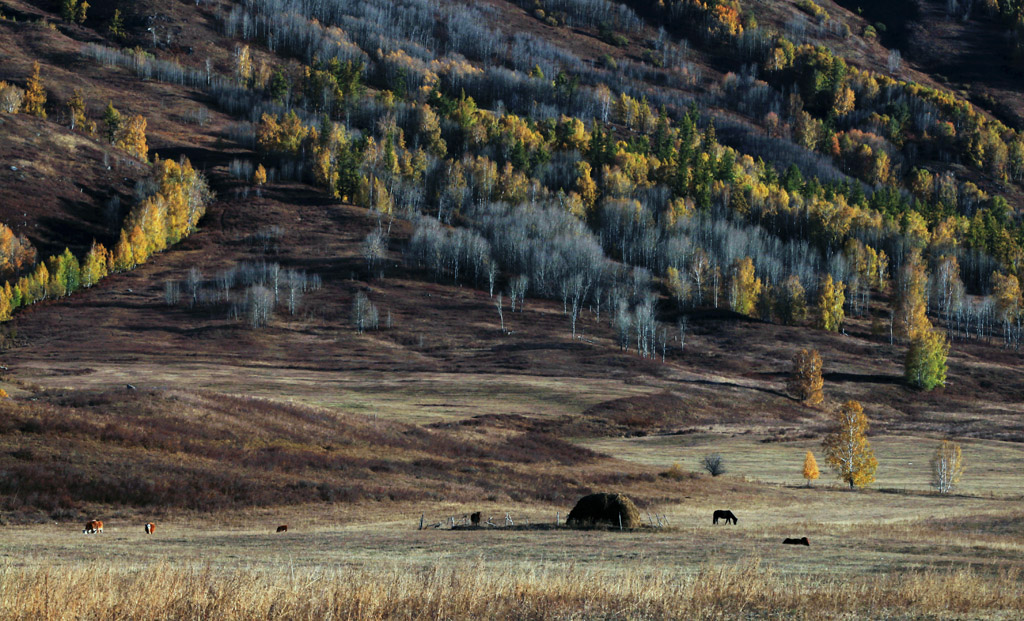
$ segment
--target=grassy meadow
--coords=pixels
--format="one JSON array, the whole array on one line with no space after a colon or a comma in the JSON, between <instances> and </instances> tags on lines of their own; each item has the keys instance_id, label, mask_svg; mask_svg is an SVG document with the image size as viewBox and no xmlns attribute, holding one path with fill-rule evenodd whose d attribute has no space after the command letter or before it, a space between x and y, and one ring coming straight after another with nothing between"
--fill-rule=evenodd
<instances>
[{"instance_id":1,"label":"grassy meadow","mask_svg":"<svg viewBox=\"0 0 1024 621\"><path fill-rule=\"evenodd\" d=\"M815 486L841 485L825 464L820 437L778 440L774 437L748 433L694 433L677 435L662 435L628 438L600 438L581 442L587 448L651 467L667 467L678 462L684 470L699 471L701 459L712 452L722 455L727 474L769 484L798 486L805 484L802 473L806 451L812 450L820 468L820 479L811 483ZM1024 497L1024 489L1019 473L1024 472L1024 453L1018 443L993 440L959 440L962 447L965 473L956 493L968 496L995 496ZM941 438L918 435L884 435L869 438L878 463L874 488L923 492L932 491L930 461Z\"/></svg>"},{"instance_id":2,"label":"grassy meadow","mask_svg":"<svg viewBox=\"0 0 1024 621\"><path fill-rule=\"evenodd\" d=\"M0 533L0 619L147 619L506 618L510 619L897 618L1017 618L1024 609L1024 514L1019 495L1012 495L1015 471L976 463L960 494L943 496L912 488L910 474L887 480L880 464L878 489L851 492L825 479L811 488L795 485L781 461L778 443L763 443L744 436L696 439L692 436L590 441L589 448L615 451L630 461L659 465L672 454L685 465L704 448L732 457L730 473L716 478L686 472L678 482L660 476L657 484L678 485L683 500L649 500L641 513L662 515L668 526L627 531L583 531L553 526L557 512L563 521L572 504L499 501L472 503L386 502L249 507L238 511L140 514L127 511L106 515L103 535L83 535L79 523L8 525ZM873 440L876 451L893 459L921 460L923 440L882 436ZM501 525L507 512L516 521L516 528L447 529L432 526L477 510ZM711 525L710 513L715 508L730 508L740 517L738 526ZM781 545L782 538L808 536L811 547ZM1010 446L990 452L994 463L1014 457ZM143 534L143 521L157 522L155 535ZM684 450L668 441L681 437L693 442ZM273 533L278 524L289 524L288 533ZM803 444L789 450L803 455ZM428 528L418 530L421 514Z\"/></svg>"}]
</instances>

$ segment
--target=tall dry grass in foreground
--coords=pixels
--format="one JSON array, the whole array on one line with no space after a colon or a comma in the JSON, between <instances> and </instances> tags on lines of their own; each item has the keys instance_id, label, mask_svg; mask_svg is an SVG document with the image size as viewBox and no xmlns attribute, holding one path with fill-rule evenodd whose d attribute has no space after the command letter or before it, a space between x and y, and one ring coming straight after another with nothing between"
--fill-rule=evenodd
<instances>
[{"instance_id":1,"label":"tall dry grass in foreground","mask_svg":"<svg viewBox=\"0 0 1024 621\"><path fill-rule=\"evenodd\" d=\"M241 570L221 572L201 567L155 566L120 568L96 565L73 568L0 568L0 618L40 621L64 619L144 620L213 619L228 621L259 619L458 619L481 618L522 619L641 619L781 616L815 618L845 616L900 618L928 616L1019 618L1024 609L1020 570L1008 571L994 577L978 575L969 569L898 574L859 579L783 577L752 560L738 565L704 568L692 575L674 575L657 570L595 573L573 567L539 570L517 569L498 576L493 565L461 565L457 567L360 569Z\"/></svg>"}]
</instances>

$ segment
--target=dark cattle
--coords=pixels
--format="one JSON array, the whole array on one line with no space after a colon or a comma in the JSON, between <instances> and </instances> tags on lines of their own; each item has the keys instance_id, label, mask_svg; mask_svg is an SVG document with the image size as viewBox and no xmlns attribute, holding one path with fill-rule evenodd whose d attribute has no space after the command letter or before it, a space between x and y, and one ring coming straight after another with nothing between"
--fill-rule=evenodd
<instances>
[{"instance_id":1,"label":"dark cattle","mask_svg":"<svg viewBox=\"0 0 1024 621\"><path fill-rule=\"evenodd\" d=\"M809 541L807 537L803 537L801 538L788 538L784 539L783 544L809 546Z\"/></svg>"},{"instance_id":2,"label":"dark cattle","mask_svg":"<svg viewBox=\"0 0 1024 621\"><path fill-rule=\"evenodd\" d=\"M285 525L281 525L277 527L276 532L279 533L283 532L287 532L289 526Z\"/></svg>"},{"instance_id":3,"label":"dark cattle","mask_svg":"<svg viewBox=\"0 0 1024 621\"><path fill-rule=\"evenodd\" d=\"M713 524L718 524L720 519L724 519L727 525L731 522L735 526L738 522L736 517L730 510L716 510L713 514Z\"/></svg>"},{"instance_id":4,"label":"dark cattle","mask_svg":"<svg viewBox=\"0 0 1024 621\"><path fill-rule=\"evenodd\" d=\"M481 512L478 511L471 514L470 517L471 524L475 526L479 526L481 519Z\"/></svg>"}]
</instances>

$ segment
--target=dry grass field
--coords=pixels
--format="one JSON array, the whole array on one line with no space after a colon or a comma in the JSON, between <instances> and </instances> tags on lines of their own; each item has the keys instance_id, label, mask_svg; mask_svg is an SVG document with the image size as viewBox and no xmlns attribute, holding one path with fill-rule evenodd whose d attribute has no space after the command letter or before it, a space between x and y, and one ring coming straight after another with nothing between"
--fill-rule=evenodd
<instances>
[{"instance_id":1,"label":"dry grass field","mask_svg":"<svg viewBox=\"0 0 1024 621\"><path fill-rule=\"evenodd\" d=\"M802 583L782 578L754 560L738 565L718 568L706 567L688 577L649 569L600 574L574 567L551 570L532 568L491 571L477 562L424 569L383 565L369 570L334 569L300 570L238 570L221 574L201 566L173 569L166 565L113 570L98 565L69 570L0 570L0 595L9 606L0 614L5 619L55 619L74 618L141 619L219 618L229 621L244 619L411 619L434 618L588 619L698 619L775 617L798 618L848 618L859 615L892 618L961 618L966 614L976 618L1011 619L1020 608L1019 571L1008 572L995 578L979 576L969 570L923 573L900 577L882 576L852 582L831 579Z\"/></svg>"},{"instance_id":2,"label":"dry grass field","mask_svg":"<svg viewBox=\"0 0 1024 621\"><path fill-rule=\"evenodd\" d=\"M669 519L670 527L626 532L539 528L554 521L553 509L514 505L385 505L354 507L274 507L217 516L168 517L151 537L144 534L139 519L110 518L102 535L82 535L76 524L7 527L3 530L0 587L4 619L337 618L701 618L782 616L800 618L1017 618L1024 608L1020 568L1024 562L1024 516L1017 501L772 487L762 491L724 491L719 497L655 508ZM531 529L417 530L419 509L435 520L472 508L482 509L500 523L505 510ZM710 525L710 508L731 505L741 517L738 527ZM809 536L810 548L779 545L782 537ZM289 533L274 534L275 524L288 521Z\"/></svg>"}]
</instances>

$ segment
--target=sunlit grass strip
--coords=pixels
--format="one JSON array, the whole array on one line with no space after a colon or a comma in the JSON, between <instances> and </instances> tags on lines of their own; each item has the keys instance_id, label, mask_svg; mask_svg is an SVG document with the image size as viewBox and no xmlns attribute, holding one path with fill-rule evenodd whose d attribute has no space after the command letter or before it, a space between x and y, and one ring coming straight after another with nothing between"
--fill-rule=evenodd
<instances>
[{"instance_id":1,"label":"sunlit grass strip","mask_svg":"<svg viewBox=\"0 0 1024 621\"><path fill-rule=\"evenodd\" d=\"M813 618L855 615L861 617L897 617L935 615L1007 616L1024 611L1020 571L1015 569L989 576L967 569L905 573L851 580L840 576L785 577L751 559L735 565L705 566L694 575L679 575L658 570L594 572L572 566L561 569L513 569L507 572L472 564L418 568L395 566L378 569L296 569L216 571L209 567L160 565L131 567L92 564L72 569L0 567L0 618L33 620L82 619L133 620L156 619L363 619L478 618L533 619L602 618L631 619L660 618L695 619L738 615Z\"/></svg>"}]
</instances>

